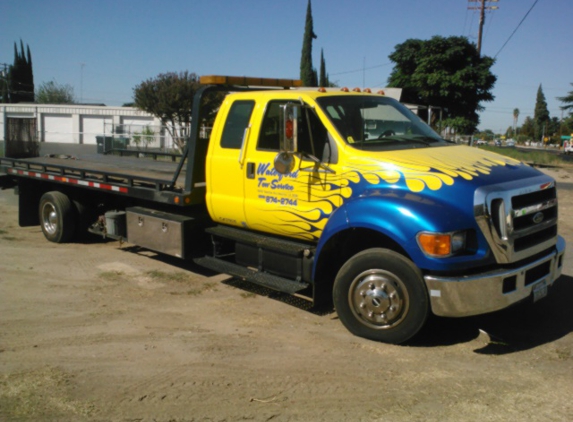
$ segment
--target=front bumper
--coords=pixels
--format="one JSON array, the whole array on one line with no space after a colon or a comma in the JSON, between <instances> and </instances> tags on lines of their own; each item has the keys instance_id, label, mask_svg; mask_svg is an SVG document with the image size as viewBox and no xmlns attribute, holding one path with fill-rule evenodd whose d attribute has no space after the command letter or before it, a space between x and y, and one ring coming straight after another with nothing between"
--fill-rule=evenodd
<instances>
[{"instance_id":1,"label":"front bumper","mask_svg":"<svg viewBox=\"0 0 573 422\"><path fill-rule=\"evenodd\" d=\"M566 246L565 240L559 235L557 244L554 250L546 256L519 268L496 270L489 272L470 276L450 277L441 277L429 275L424 277L430 298L433 313L438 316L457 317L476 315L500 310L525 299L530 296L536 287L543 283L550 287L561 274L564 254Z\"/></svg>"}]
</instances>

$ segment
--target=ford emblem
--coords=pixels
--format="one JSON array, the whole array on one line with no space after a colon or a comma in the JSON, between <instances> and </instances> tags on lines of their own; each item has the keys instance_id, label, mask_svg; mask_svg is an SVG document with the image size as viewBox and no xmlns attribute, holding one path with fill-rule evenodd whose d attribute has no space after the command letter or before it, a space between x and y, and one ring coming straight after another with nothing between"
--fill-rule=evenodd
<instances>
[{"instance_id":1,"label":"ford emblem","mask_svg":"<svg viewBox=\"0 0 573 422\"><path fill-rule=\"evenodd\" d=\"M541 212L537 212L533 217L533 219L532 219L535 224L537 224L541 223L544 219L544 214Z\"/></svg>"}]
</instances>

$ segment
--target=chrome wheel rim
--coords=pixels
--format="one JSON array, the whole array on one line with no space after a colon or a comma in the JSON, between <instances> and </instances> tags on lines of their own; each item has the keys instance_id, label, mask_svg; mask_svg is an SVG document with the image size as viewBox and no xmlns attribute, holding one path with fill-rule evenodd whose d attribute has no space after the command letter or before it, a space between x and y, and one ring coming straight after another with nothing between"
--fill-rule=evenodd
<instances>
[{"instance_id":1,"label":"chrome wheel rim","mask_svg":"<svg viewBox=\"0 0 573 422\"><path fill-rule=\"evenodd\" d=\"M384 270L378 269L371 269L360 274L352 281L348 295L348 299L351 310L354 315L361 323L370 328L382 330L394 327L402 322L408 312L409 304L409 299L408 292L403 282L394 274Z\"/></svg>"},{"instance_id":2,"label":"chrome wheel rim","mask_svg":"<svg viewBox=\"0 0 573 422\"><path fill-rule=\"evenodd\" d=\"M55 208L53 204L49 203L45 203L42 208L42 224L44 229L47 234L53 235L56 233L58 226L58 216Z\"/></svg>"}]
</instances>

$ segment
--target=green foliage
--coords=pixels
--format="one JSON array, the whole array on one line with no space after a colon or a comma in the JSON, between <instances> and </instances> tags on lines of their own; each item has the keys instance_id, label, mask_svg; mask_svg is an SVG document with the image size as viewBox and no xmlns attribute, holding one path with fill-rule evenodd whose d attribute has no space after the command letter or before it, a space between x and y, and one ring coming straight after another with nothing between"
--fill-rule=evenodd
<instances>
[{"instance_id":1,"label":"green foliage","mask_svg":"<svg viewBox=\"0 0 573 422\"><path fill-rule=\"evenodd\" d=\"M141 132L135 132L132 137L132 141L139 150L142 146L146 149L155 139L155 133L149 126L145 126Z\"/></svg>"},{"instance_id":2,"label":"green foliage","mask_svg":"<svg viewBox=\"0 0 573 422\"><path fill-rule=\"evenodd\" d=\"M326 67L325 63L323 50L321 48L320 74L319 79L319 86L322 87L326 87L330 86L328 76L326 72Z\"/></svg>"},{"instance_id":3,"label":"green foliage","mask_svg":"<svg viewBox=\"0 0 573 422\"><path fill-rule=\"evenodd\" d=\"M0 75L0 102L5 103L9 103L8 86L8 75Z\"/></svg>"},{"instance_id":4,"label":"green foliage","mask_svg":"<svg viewBox=\"0 0 573 422\"><path fill-rule=\"evenodd\" d=\"M570 163L559 155L544 150L508 148L499 148L491 146L481 146L479 148L488 150L499 154L504 155L529 164L554 166L565 165Z\"/></svg>"},{"instance_id":5,"label":"green foliage","mask_svg":"<svg viewBox=\"0 0 573 422\"><path fill-rule=\"evenodd\" d=\"M568 91L568 95L561 97L557 97L557 99L563 103L565 104L559 108L564 110L568 110L571 115L573 112L573 91ZM573 86L573 83L569 84Z\"/></svg>"},{"instance_id":6,"label":"green foliage","mask_svg":"<svg viewBox=\"0 0 573 422\"><path fill-rule=\"evenodd\" d=\"M513 131L515 132L517 128L517 123L520 112L521 111L517 108L516 107L513 111L513 119L514 117L513 126Z\"/></svg>"},{"instance_id":7,"label":"green foliage","mask_svg":"<svg viewBox=\"0 0 573 422\"><path fill-rule=\"evenodd\" d=\"M479 55L474 44L464 37L447 37L435 36L428 40L410 39L396 46L394 51L389 57L395 64L388 80L388 87L398 87L403 89L402 102L442 107L444 124L460 133L473 133L479 123L478 111L484 110L481 102L493 100L492 90L497 78L490 70L496 60L492 58Z\"/></svg>"},{"instance_id":8,"label":"green foliage","mask_svg":"<svg viewBox=\"0 0 573 422\"><path fill-rule=\"evenodd\" d=\"M486 129L485 131L479 132L475 134L474 139L482 139L487 141L491 141L495 139L495 135L493 131L489 129Z\"/></svg>"},{"instance_id":9,"label":"green foliage","mask_svg":"<svg viewBox=\"0 0 573 422\"><path fill-rule=\"evenodd\" d=\"M8 95L10 103L30 102L30 103L34 102L34 85L31 54L29 46L27 46L27 51L25 55L24 50L24 46L22 40L20 40L20 51L18 51L16 43L14 43L14 63L10 68L8 78Z\"/></svg>"},{"instance_id":10,"label":"green foliage","mask_svg":"<svg viewBox=\"0 0 573 422\"><path fill-rule=\"evenodd\" d=\"M43 82L38 89L36 93L36 102L42 104L74 104L75 100L73 87L67 84L62 86L54 81L50 81L48 82Z\"/></svg>"},{"instance_id":11,"label":"green foliage","mask_svg":"<svg viewBox=\"0 0 573 422\"><path fill-rule=\"evenodd\" d=\"M533 119L529 116L528 115L525 119L523 124L519 130L519 133L524 136L525 136L529 139L533 139L534 135L534 123Z\"/></svg>"},{"instance_id":12,"label":"green foliage","mask_svg":"<svg viewBox=\"0 0 573 422\"><path fill-rule=\"evenodd\" d=\"M560 129L560 133L564 135L569 135L573 134L573 114L571 114L571 115L563 120Z\"/></svg>"},{"instance_id":13,"label":"green foliage","mask_svg":"<svg viewBox=\"0 0 573 422\"><path fill-rule=\"evenodd\" d=\"M172 136L178 148L183 149L185 143L190 134L193 100L195 92L201 87L196 74L185 71L178 73L172 72L162 74L142 82L134 88L134 103L135 107L150 113L159 118L166 129ZM225 94L218 93L211 95L207 95L201 105L201 121L197 124L211 124Z\"/></svg>"},{"instance_id":14,"label":"green foliage","mask_svg":"<svg viewBox=\"0 0 573 422\"><path fill-rule=\"evenodd\" d=\"M513 126L509 126L506 130L505 134L506 138L512 138L514 134L514 130Z\"/></svg>"},{"instance_id":15,"label":"green foliage","mask_svg":"<svg viewBox=\"0 0 573 422\"><path fill-rule=\"evenodd\" d=\"M305 30L303 38L303 42L300 66L300 78L303 82L303 86L317 86L318 80L316 71L313 67L312 60L312 43L317 37L313 30L313 22L311 6L311 1L308 0L305 25Z\"/></svg>"},{"instance_id":16,"label":"green foliage","mask_svg":"<svg viewBox=\"0 0 573 422\"><path fill-rule=\"evenodd\" d=\"M547 103L540 83L537 93L534 114L534 138L536 141L540 141L542 136L547 133L547 124L550 118L549 112L547 107Z\"/></svg>"}]
</instances>

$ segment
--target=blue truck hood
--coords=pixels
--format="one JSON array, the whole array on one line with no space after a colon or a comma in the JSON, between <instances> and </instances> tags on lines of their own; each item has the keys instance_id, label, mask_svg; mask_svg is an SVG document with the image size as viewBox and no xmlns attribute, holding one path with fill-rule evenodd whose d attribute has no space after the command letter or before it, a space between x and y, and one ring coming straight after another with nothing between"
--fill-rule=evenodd
<instances>
[{"instance_id":1,"label":"blue truck hood","mask_svg":"<svg viewBox=\"0 0 573 422\"><path fill-rule=\"evenodd\" d=\"M326 239L344 226L376 230L386 235L402 246L420 268L439 270L463 268L486 264L492 258L486 241L477 224L474 214L474 194L478 187L540 176L539 171L516 160L483 150L461 146L440 147L388 152L362 152L348 160L340 178L340 186L343 203L339 211L344 211L344 221L338 216L325 229ZM477 251L471 256L453 257L446 259L428 258L421 253L416 241L416 235L421 231L450 232L459 230L473 230L477 239Z\"/></svg>"},{"instance_id":2,"label":"blue truck hood","mask_svg":"<svg viewBox=\"0 0 573 422\"><path fill-rule=\"evenodd\" d=\"M463 146L447 146L442 147L386 152L370 152L366 155L357 156L348 161L343 178L345 182L341 183L342 195L346 199L375 195L379 195L383 192L393 191L395 195L407 196L428 202L446 204L463 212L473 213L474 191L482 186L539 176L539 171L519 161L487 151Z\"/></svg>"}]
</instances>

